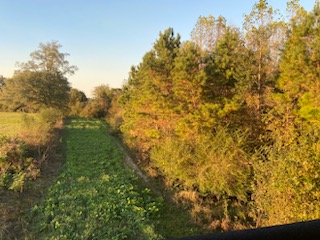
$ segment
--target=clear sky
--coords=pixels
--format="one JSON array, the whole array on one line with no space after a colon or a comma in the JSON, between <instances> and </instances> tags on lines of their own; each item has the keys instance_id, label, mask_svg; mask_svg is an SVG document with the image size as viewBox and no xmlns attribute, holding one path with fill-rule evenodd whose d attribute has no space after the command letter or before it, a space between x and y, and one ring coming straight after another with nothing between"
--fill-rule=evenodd
<instances>
[{"instance_id":1,"label":"clear sky","mask_svg":"<svg viewBox=\"0 0 320 240\"><path fill-rule=\"evenodd\" d=\"M199 16L207 16L211 14L216 17L220 15L224 16L229 23L241 27L244 14L249 14L253 5L257 0L0 0L0 75L11 77L16 67L16 62L25 62L29 60L30 53L37 50L40 42L45 43L54 40L59 42L62 46L61 51L71 54L68 59L70 64L78 66L79 70L69 79L73 87L80 89L90 96L94 87L103 84L107 84L111 87L121 87L128 74L132 65L138 65L145 53L151 49L160 32L172 26L175 32L180 34L183 40L189 40L190 34L196 23ZM287 0L269 0L269 4L284 13ZM312 10L315 0L300 0L300 4L308 11Z\"/></svg>"}]
</instances>

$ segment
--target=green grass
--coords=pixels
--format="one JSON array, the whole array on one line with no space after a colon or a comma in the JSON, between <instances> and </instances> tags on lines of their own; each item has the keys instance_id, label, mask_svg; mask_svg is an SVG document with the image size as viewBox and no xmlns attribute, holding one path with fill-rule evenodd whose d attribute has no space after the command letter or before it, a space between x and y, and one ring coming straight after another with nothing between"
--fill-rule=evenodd
<instances>
[{"instance_id":1,"label":"green grass","mask_svg":"<svg viewBox=\"0 0 320 240\"><path fill-rule=\"evenodd\" d=\"M161 206L161 199L154 198L148 189L142 188L133 172L123 165L123 154L113 141L111 137L107 135L106 124L98 120L72 119L67 121L65 132L66 162L57 181L50 189L45 199L39 204L34 207L30 216L30 238L37 239L162 239L155 231L154 225L159 217L158 213Z\"/></svg>"},{"instance_id":2,"label":"green grass","mask_svg":"<svg viewBox=\"0 0 320 240\"><path fill-rule=\"evenodd\" d=\"M8 112L0 112L0 136L4 135L12 137L16 137L21 129L22 119L23 114L25 114L26 113ZM27 114L29 115L36 116L36 114Z\"/></svg>"}]
</instances>

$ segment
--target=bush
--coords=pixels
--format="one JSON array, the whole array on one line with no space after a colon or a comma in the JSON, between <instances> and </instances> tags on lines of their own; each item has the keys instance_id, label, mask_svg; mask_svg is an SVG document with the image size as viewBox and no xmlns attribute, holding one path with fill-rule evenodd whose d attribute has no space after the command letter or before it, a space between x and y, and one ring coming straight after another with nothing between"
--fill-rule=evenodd
<instances>
[{"instance_id":1,"label":"bush","mask_svg":"<svg viewBox=\"0 0 320 240\"><path fill-rule=\"evenodd\" d=\"M72 105L70 103L69 107L69 111L68 115L71 116L80 116L82 111L83 111L86 106L87 103L85 102L77 102Z\"/></svg>"},{"instance_id":2,"label":"bush","mask_svg":"<svg viewBox=\"0 0 320 240\"><path fill-rule=\"evenodd\" d=\"M308 133L303 133L298 137L284 144L280 141L276 141L272 146L262 148L260 152L255 155L254 168L256 184L253 197L254 203L253 213L256 219L258 226L265 226L273 224L282 224L300 221L311 220L320 218L320 140L318 134Z\"/></svg>"},{"instance_id":3,"label":"bush","mask_svg":"<svg viewBox=\"0 0 320 240\"><path fill-rule=\"evenodd\" d=\"M27 179L35 179L39 173L39 169L36 161L30 155L27 147L25 143L16 139L6 138L8 137L2 137L0 140L0 186L13 190L18 191L23 191L24 184Z\"/></svg>"},{"instance_id":4,"label":"bush","mask_svg":"<svg viewBox=\"0 0 320 240\"><path fill-rule=\"evenodd\" d=\"M107 122L108 122L111 127L112 131L112 133L116 134L120 133L120 127L123 121L122 117L123 113L123 110L120 105L119 100L120 99L114 99L111 104L111 106L106 117Z\"/></svg>"},{"instance_id":5,"label":"bush","mask_svg":"<svg viewBox=\"0 0 320 240\"><path fill-rule=\"evenodd\" d=\"M103 101L99 100L93 100L89 102L88 102L84 109L82 111L80 115L83 117L88 118L103 118L106 116L107 112L108 111L107 106Z\"/></svg>"},{"instance_id":6,"label":"bush","mask_svg":"<svg viewBox=\"0 0 320 240\"><path fill-rule=\"evenodd\" d=\"M190 188L195 186L202 195L213 194L219 198L223 196L232 196L244 201L247 199L247 193L250 187L250 168L249 160L245 153L241 148L243 137L239 134L230 135L225 129L221 128L215 135L202 135L196 138L194 142L183 141L174 138L169 139L160 146L156 147L151 154L151 160L164 174L174 180L178 179L182 184Z\"/></svg>"},{"instance_id":7,"label":"bush","mask_svg":"<svg viewBox=\"0 0 320 240\"><path fill-rule=\"evenodd\" d=\"M26 143L31 147L34 148L42 147L48 145L48 144L52 138L52 128L53 130L52 121L52 117L50 120L50 116L45 113L44 115L40 115L40 119L38 119L31 115L25 114L22 116L22 120L21 129L19 134L19 138ZM44 120L46 117L47 121Z\"/></svg>"},{"instance_id":8,"label":"bush","mask_svg":"<svg viewBox=\"0 0 320 240\"><path fill-rule=\"evenodd\" d=\"M180 189L187 190L196 190L202 198L208 198L217 199L216 204L220 209L219 215L223 218L227 219L232 215L244 222L248 221L245 212L245 204L248 200L248 195L251 191L252 174L249 159L242 148L244 143L245 135L238 132L230 133L224 128L219 128L214 135L208 134L200 134L193 142L176 138L170 138L162 144L154 148L151 152L151 161L154 166L158 168L163 175L174 185L178 185ZM238 204L235 210L235 203Z\"/></svg>"},{"instance_id":9,"label":"bush","mask_svg":"<svg viewBox=\"0 0 320 240\"><path fill-rule=\"evenodd\" d=\"M61 118L62 120L62 115L61 111L58 110L53 108L46 108L48 109L41 110L40 115L40 121L44 123L49 123L47 124L53 125L59 121Z\"/></svg>"}]
</instances>

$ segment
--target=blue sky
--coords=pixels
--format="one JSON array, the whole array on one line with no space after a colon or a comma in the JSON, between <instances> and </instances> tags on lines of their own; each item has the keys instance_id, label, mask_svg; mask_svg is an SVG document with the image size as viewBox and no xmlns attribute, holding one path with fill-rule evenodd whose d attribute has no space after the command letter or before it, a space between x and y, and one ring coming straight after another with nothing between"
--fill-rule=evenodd
<instances>
[{"instance_id":1,"label":"blue sky","mask_svg":"<svg viewBox=\"0 0 320 240\"><path fill-rule=\"evenodd\" d=\"M40 42L45 43L56 39L62 46L61 51L69 53L69 62L79 68L75 75L69 77L72 86L84 91L89 97L94 87L103 84L107 84L112 87L121 87L128 74L132 65L138 65L145 53L151 49L160 32L172 26L175 32L180 34L183 40L189 40L190 34L196 23L199 16L224 16L229 23L240 27L242 23L244 14L249 14L253 5L257 0L144 0L0 0L0 75L11 77L16 67L16 62L26 62L29 58L30 53L37 49ZM269 0L269 4L284 13L287 0ZM315 0L300 0L300 4L309 11L313 8Z\"/></svg>"}]
</instances>

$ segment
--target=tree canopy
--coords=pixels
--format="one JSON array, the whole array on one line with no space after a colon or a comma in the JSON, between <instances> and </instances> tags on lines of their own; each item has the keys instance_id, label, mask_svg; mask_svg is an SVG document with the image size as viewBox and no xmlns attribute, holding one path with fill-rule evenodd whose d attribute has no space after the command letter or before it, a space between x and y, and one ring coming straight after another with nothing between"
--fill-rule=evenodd
<instances>
[{"instance_id":1,"label":"tree canopy","mask_svg":"<svg viewBox=\"0 0 320 240\"><path fill-rule=\"evenodd\" d=\"M31 60L25 63L19 63L20 68L16 70L13 77L5 80L0 95L0 100L5 109L12 111L18 111L18 110L34 112L44 108L55 108L66 112L69 101L69 95L70 87L66 75L72 74L77 70L77 66L70 66L66 58L69 54L60 52L61 45L54 41L45 44L41 43L38 50L35 51L30 54Z\"/></svg>"},{"instance_id":2,"label":"tree canopy","mask_svg":"<svg viewBox=\"0 0 320 240\"><path fill-rule=\"evenodd\" d=\"M69 99L69 84L66 78L59 74L52 74L41 72L20 72L15 74L13 78L5 80L5 87L2 91L0 96L3 104L8 110L14 111L21 110L29 112L35 112L41 109L46 108L65 109L68 103Z\"/></svg>"},{"instance_id":3,"label":"tree canopy","mask_svg":"<svg viewBox=\"0 0 320 240\"><path fill-rule=\"evenodd\" d=\"M73 74L77 71L77 67L72 65L70 66L66 58L70 55L67 53L62 53L58 50L63 46L56 41L52 41L47 43L39 43L39 49L31 53L30 56L31 59L25 63L18 63L19 68L18 72L23 71L39 72L43 72L47 73L54 74L58 73L64 76Z\"/></svg>"}]
</instances>

